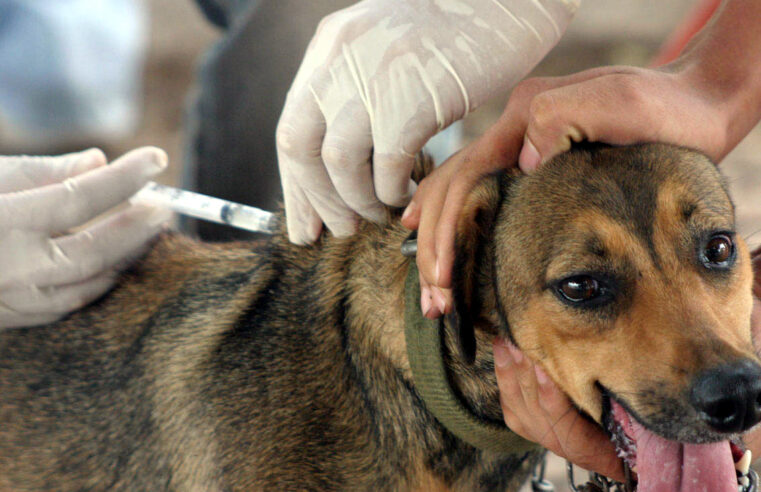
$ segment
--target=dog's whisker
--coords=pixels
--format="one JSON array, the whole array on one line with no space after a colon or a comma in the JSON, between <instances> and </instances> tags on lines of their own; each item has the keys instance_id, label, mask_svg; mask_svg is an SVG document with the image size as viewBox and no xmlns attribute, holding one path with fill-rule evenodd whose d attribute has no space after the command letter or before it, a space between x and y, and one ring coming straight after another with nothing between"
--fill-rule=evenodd
<instances>
[{"instance_id":1,"label":"dog's whisker","mask_svg":"<svg viewBox=\"0 0 761 492\"><path fill-rule=\"evenodd\" d=\"M757 234L761 233L761 228L760 228L744 236L743 237L744 241L749 242L751 238Z\"/></svg>"}]
</instances>

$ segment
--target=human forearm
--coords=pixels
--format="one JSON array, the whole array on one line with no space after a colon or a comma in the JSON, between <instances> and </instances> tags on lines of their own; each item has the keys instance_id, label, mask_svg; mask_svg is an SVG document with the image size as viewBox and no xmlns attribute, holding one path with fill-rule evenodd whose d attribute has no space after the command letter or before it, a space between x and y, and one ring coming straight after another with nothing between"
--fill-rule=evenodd
<instances>
[{"instance_id":1,"label":"human forearm","mask_svg":"<svg viewBox=\"0 0 761 492\"><path fill-rule=\"evenodd\" d=\"M758 23L761 18L761 2L742 0L727 0L708 26L701 31L677 60L663 69L681 76L686 81L708 101L720 109L719 115L723 117L722 125L726 130L721 146L717 146L715 158L723 158L754 127L761 117L761 53L758 49L761 44L761 32L758 28Z\"/></svg>"}]
</instances>

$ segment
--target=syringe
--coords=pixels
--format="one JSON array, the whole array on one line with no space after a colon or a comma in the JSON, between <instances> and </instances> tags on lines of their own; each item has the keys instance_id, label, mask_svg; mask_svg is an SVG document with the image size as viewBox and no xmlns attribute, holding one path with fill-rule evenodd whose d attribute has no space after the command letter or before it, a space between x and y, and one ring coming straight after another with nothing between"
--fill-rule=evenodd
<instances>
[{"instance_id":1,"label":"syringe","mask_svg":"<svg viewBox=\"0 0 761 492\"><path fill-rule=\"evenodd\" d=\"M154 182L150 182L129 200L133 203L143 203L168 208L178 213L255 232L271 234L277 231L277 220L273 213L256 208L160 184Z\"/></svg>"}]
</instances>

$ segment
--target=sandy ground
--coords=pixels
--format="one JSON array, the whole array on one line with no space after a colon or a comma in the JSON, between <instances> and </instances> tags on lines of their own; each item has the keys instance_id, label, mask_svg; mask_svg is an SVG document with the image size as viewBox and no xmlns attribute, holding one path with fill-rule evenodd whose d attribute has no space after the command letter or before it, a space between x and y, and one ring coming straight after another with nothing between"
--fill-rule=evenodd
<instances>
[{"instance_id":1,"label":"sandy ground","mask_svg":"<svg viewBox=\"0 0 761 492\"><path fill-rule=\"evenodd\" d=\"M152 20L149 54L146 69L145 86L144 117L137 134L121 141L102 144L108 155L114 157L138 145L157 145L167 150L170 156L170 170L161 178L164 183L176 183L181 170L182 156L182 123L186 97L191 89L196 65L200 56L220 34L204 20L191 0L148 0ZM564 39L534 73L541 75L558 75L604 64L622 64L645 65L664 38L692 4L691 0L671 0L667 2L654 2L647 0L584 0L582 7ZM761 209L758 199L761 186L761 129L757 129L720 165L730 182L733 195L738 207L739 230L752 245L761 244ZM507 96L501 96L469 117L466 122L466 134L471 138L482 133L501 111ZM571 490L565 485L563 462L553 457L550 464L549 476L555 484L558 492ZM0 154L8 150L0 135Z\"/></svg>"}]
</instances>

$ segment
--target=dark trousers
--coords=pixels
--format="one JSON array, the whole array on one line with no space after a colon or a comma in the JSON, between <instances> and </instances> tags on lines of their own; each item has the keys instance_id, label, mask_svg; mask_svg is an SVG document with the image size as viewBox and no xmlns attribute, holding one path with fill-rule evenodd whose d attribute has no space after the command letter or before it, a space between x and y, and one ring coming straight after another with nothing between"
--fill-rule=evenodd
<instances>
[{"instance_id":1,"label":"dark trousers","mask_svg":"<svg viewBox=\"0 0 761 492\"><path fill-rule=\"evenodd\" d=\"M225 36L208 51L201 63L196 86L190 98L186 124L185 168L182 186L210 195L270 210L277 208L282 200L275 146L275 129L289 87L302 59L306 47L322 17L354 2L350 0L262 0L258 1L234 0L197 0L209 20L226 30ZM225 240L246 239L254 237L251 233L206 222L188 220L182 224L185 230L206 240Z\"/></svg>"}]
</instances>

